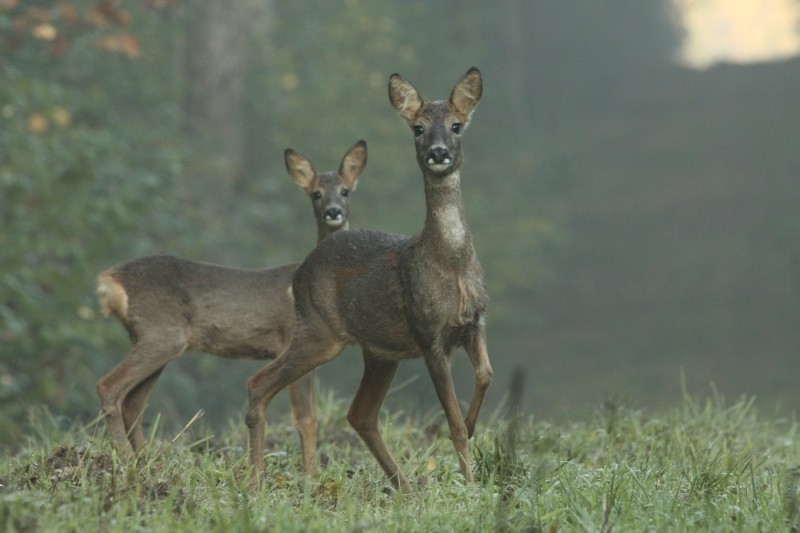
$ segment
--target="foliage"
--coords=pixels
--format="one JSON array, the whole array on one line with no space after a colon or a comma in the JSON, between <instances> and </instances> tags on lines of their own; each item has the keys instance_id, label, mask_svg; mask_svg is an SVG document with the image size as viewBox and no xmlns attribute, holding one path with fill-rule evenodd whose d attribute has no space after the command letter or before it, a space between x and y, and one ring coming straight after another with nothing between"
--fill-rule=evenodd
<instances>
[{"instance_id":1,"label":"foliage","mask_svg":"<svg viewBox=\"0 0 800 533\"><path fill-rule=\"evenodd\" d=\"M121 253L142 253L179 228L181 222L170 214L175 200L173 180L181 172L182 148L169 141L179 124L177 110L169 99L170 89L155 75L142 79L142 55L164 43L152 39L143 47L130 31L139 29L128 13L116 10L110 2L73 4L46 2L18 5L7 1L0 10L0 110L0 339L0 424L4 429L0 441L17 437L23 403L44 401L70 413L87 408L93 377L93 359L85 356L107 351L109 338L96 318L92 281L98 270L113 263ZM128 241L135 229L135 241Z\"/></svg>"},{"instance_id":2,"label":"foliage","mask_svg":"<svg viewBox=\"0 0 800 533\"><path fill-rule=\"evenodd\" d=\"M133 257L162 251L201 260L252 268L300 259L313 247L315 234L306 199L286 177L281 154L288 145L309 157L320 171L335 169L346 149L362 137L369 143L369 165L353 201L353 225L409 234L419 231L424 217L424 199L410 133L385 100L388 74L399 70L429 98L444 98L463 71L487 56L483 44L469 37L481 31L483 9L477 1L455 13L447 2L437 4L349 0L338 2L244 3L248 16L241 30L247 37L242 78L241 121L244 143L242 169L226 161L218 131L188 115L185 100L198 84L182 67L194 42L186 36L200 26L212 40L214 20L204 20L204 1L29 0L1 0L0 5L0 347L0 444L14 443L23 429L25 404L44 402L56 411L90 418L97 408L93 384L119 360L129 345L119 325L98 315L92 282L98 271ZM466 138L465 196L478 250L492 288L493 312L497 325L515 317L509 296L545 277L539 249L558 235L552 224L532 208L515 183L546 159L509 158L510 166L501 173L479 156L499 143L482 123L492 123L480 110ZM244 381L253 365L232 366L211 357L169 365L152 399L172 422L201 404L209 408L211 420L221 421L240 408ZM499 93L500 81L487 79L487 108ZM432 75L428 65L432 49L447 57ZM453 23L438 32L423 31L432 21L447 18Z\"/></svg>"},{"instance_id":3,"label":"foliage","mask_svg":"<svg viewBox=\"0 0 800 533\"><path fill-rule=\"evenodd\" d=\"M322 404L321 472L313 478L302 477L297 439L283 423L268 428L267 481L262 491L251 493L244 489L246 431L239 422L221 435L191 436L192 430L170 445L155 427L148 447L138 460L127 463L112 453L104 425L66 431L41 411L32 420L37 433L18 454L4 459L0 471L0 528L12 531L74 531L90 529L109 531L486 531L565 532L582 531L784 531L797 526L797 467L800 456L795 422L761 420L745 398L729 407L717 396L703 402L686 397L682 406L657 417L606 402L593 420L558 424L521 420L514 455L492 451L509 448L506 422L496 420L479 429L471 444L477 484L464 486L451 445L438 417L422 421L395 415L382 416L385 438L418 491L410 495L394 494L376 462L345 424L343 404L330 399Z\"/></svg>"},{"instance_id":4,"label":"foliage","mask_svg":"<svg viewBox=\"0 0 800 533\"><path fill-rule=\"evenodd\" d=\"M256 267L300 260L313 247L315 233L306 198L286 176L281 152L289 146L306 155L320 171L336 169L344 150L363 137L369 144L369 164L353 199L352 226L408 234L419 231L424 217L423 193L410 133L385 100L388 74L398 71L429 99L446 97L455 80L472 64L484 72L485 95L464 138L463 190L470 229L488 281L491 303L487 319L493 364L501 382L514 362L536 369L528 402L542 412L578 407L604 389L621 390L653 406L676 398L666 383L682 363L695 384L714 378L724 389L759 391L760 398L791 400L798 305L797 147L796 63L720 68L701 73L682 71L667 64L680 36L663 1L481 2L477 0L299 0L291 2L234 1L247 15L238 32L246 36L241 73L241 102L229 119L242 127L241 168L226 159L218 124L198 124L185 101L204 87L185 67L198 42L212 42L224 22L206 19L214 0L0 0L0 411L0 444L16 443L24 424L24 405L43 402L56 412L90 419L98 408L93 383L119 361L130 345L118 323L98 316L92 278L106 267L143 254L165 252L221 264ZM169 365L155 388L150 407L172 425L204 406L213 426L242 411L245 379L259 364L189 356ZM426 378L405 387L398 404L417 395L421 412L437 400ZM328 374L339 383L357 376L361 360L344 356ZM456 362L454 374L461 389L471 386L471 369ZM410 362L400 368L398 382L425 372ZM489 404L499 399L496 385L489 390ZM221 47L223 58L239 51Z\"/></svg>"},{"instance_id":5,"label":"foliage","mask_svg":"<svg viewBox=\"0 0 800 533\"><path fill-rule=\"evenodd\" d=\"M248 139L259 144L250 147L250 160L256 175L281 173L282 166L261 144L266 137L276 146L290 145L313 160L338 161L346 147L362 137L368 141L369 163L354 201L353 226L411 235L419 231L424 220L424 201L420 172L413 155L413 141L406 125L387 104L386 85L389 73L398 71L429 100L447 98L455 81L472 65L482 66L495 50L493 46L474 38L493 26L492 11L480 2L392 3L369 0L320 3L314 0L277 4L270 43L275 52L254 57L248 97ZM554 164L550 151L523 137L508 145L503 140L510 132L496 129L513 110L502 107L505 80L485 74L483 100L464 139L466 163L461 177L470 226L492 295L492 310L489 317L491 327L509 329L523 324L513 297L553 276L542 259L542 249L559 241L562 236L535 194L539 176ZM310 249L313 235L306 230L304 199L292 193L281 199L294 207L290 220L277 233ZM281 177L280 190L293 187ZM491 63L484 70L492 73Z\"/></svg>"}]
</instances>

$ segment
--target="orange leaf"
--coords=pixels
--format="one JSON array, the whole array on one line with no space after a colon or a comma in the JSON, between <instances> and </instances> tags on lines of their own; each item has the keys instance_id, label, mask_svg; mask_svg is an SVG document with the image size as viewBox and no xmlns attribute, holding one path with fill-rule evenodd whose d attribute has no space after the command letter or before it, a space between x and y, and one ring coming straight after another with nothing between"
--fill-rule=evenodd
<instances>
[{"instance_id":1,"label":"orange leaf","mask_svg":"<svg viewBox=\"0 0 800 533\"><path fill-rule=\"evenodd\" d=\"M134 35L130 34L125 35L121 36L121 46L122 50L128 57L133 59L140 57L142 52L139 43L137 39Z\"/></svg>"},{"instance_id":2,"label":"orange leaf","mask_svg":"<svg viewBox=\"0 0 800 533\"><path fill-rule=\"evenodd\" d=\"M114 24L122 26L128 24L130 17L127 12L117 9L115 2L112 0L100 0L95 6L92 11L93 17L97 25Z\"/></svg>"},{"instance_id":3,"label":"orange leaf","mask_svg":"<svg viewBox=\"0 0 800 533\"><path fill-rule=\"evenodd\" d=\"M95 41L95 46L99 49L114 53L123 53L133 60L141 56L141 48L135 36L130 34L119 36L107 36L102 39Z\"/></svg>"},{"instance_id":4,"label":"orange leaf","mask_svg":"<svg viewBox=\"0 0 800 533\"><path fill-rule=\"evenodd\" d=\"M55 106L52 111L52 116L53 120L59 127L64 128L68 127L71 122L71 116L69 112L64 108L60 106Z\"/></svg>"},{"instance_id":5,"label":"orange leaf","mask_svg":"<svg viewBox=\"0 0 800 533\"><path fill-rule=\"evenodd\" d=\"M436 470L436 464L435 459L431 456L430 455L427 461L426 468L426 469L428 473L430 473Z\"/></svg>"},{"instance_id":6,"label":"orange leaf","mask_svg":"<svg viewBox=\"0 0 800 533\"><path fill-rule=\"evenodd\" d=\"M35 113L30 115L28 119L28 126L30 130L34 133L39 134L43 134L48 130L49 126L48 120L40 113Z\"/></svg>"}]
</instances>

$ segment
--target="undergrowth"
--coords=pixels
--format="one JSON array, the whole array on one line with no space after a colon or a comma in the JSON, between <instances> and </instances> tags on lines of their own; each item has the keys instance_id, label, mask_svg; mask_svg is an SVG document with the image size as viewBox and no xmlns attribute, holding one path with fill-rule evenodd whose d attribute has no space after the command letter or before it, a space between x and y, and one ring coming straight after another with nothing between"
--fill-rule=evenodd
<instances>
[{"instance_id":1,"label":"undergrowth","mask_svg":"<svg viewBox=\"0 0 800 533\"><path fill-rule=\"evenodd\" d=\"M302 476L298 442L288 421L268 428L266 455L267 480L260 492L247 492L246 430L238 421L220 435L192 435L193 427L174 440L153 424L149 445L138 458L127 462L115 454L102 423L63 431L60 421L42 411L34 418L27 443L17 452L3 458L0 475L0 531L103 531L192 531L426 531L620 532L625 531L795 531L798 523L800 468L796 421L785 419L760 419L749 399L727 406L718 395L702 401L686 397L682 405L659 416L650 416L608 400L591 420L559 424L519 417L489 416L470 443L476 484L465 486L441 414L415 419L396 413L382 416L383 436L416 490L411 495L396 494L373 458L345 422L346 404L329 396L321 402L320 471L313 479Z\"/></svg>"}]
</instances>

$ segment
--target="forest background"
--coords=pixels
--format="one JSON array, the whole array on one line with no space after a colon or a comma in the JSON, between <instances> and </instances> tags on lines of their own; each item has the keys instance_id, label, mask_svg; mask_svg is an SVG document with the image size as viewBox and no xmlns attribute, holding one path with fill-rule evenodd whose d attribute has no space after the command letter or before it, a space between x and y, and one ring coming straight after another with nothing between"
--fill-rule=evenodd
<instances>
[{"instance_id":1,"label":"forest background","mask_svg":"<svg viewBox=\"0 0 800 533\"><path fill-rule=\"evenodd\" d=\"M490 358L497 374L487 397L487 410L502 400L512 373L527 375L523 408L539 417L572 416L609 395L655 410L679 401L681 370L690 389L706 390L710 382L727 395L755 394L767 410L795 411L800 405L800 218L800 59L745 66L722 64L698 72L675 62L684 35L674 10L663 1L423 0L129 0L0 0L0 428L0 445L13 445L24 433L27 408L43 404L68 419L91 420L99 411L94 382L121 360L130 343L122 326L98 312L93 277L108 266L142 255L161 252L227 265L256 268L300 260L314 247L315 228L307 198L287 177L281 154L289 146L308 157L319 171L335 169L347 148L361 138L368 142L369 164L352 201L351 227L413 234L423 226L424 197L410 132L388 103L385 86L391 72L399 72L429 99L445 98L454 83L472 64L482 69L486 93L464 138L465 162L462 179L467 216L492 299L488 320ZM188 353L166 369L152 394L146 420L160 412L168 424L179 425L202 407L211 426L243 420L246 378L262 365ZM437 408L436 396L420 361L402 364L387 406L414 414ZM349 398L360 379L361 357L352 349L318 372L320 387ZM460 397L467 398L473 384L467 359L457 355L453 369ZM275 412L288 409L282 395Z\"/></svg>"}]
</instances>

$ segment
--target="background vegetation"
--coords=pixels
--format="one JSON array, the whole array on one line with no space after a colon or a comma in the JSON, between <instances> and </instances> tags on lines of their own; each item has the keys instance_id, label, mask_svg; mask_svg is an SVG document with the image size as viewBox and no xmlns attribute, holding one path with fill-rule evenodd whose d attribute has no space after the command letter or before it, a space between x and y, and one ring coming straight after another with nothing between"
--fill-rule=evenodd
<instances>
[{"instance_id":1,"label":"background vegetation","mask_svg":"<svg viewBox=\"0 0 800 533\"><path fill-rule=\"evenodd\" d=\"M797 59L749 67L722 65L701 73L680 68L672 62L682 35L664 1L528 1L230 0L0 0L0 428L0 443L20 445L28 405L46 404L55 413L90 421L99 410L93 384L127 352L128 340L119 323L99 316L92 282L97 272L121 261L158 251L219 263L253 268L302 259L314 244L315 232L307 200L285 174L281 152L289 146L308 156L319 170L335 169L344 151L360 138L369 142L369 165L353 200L352 226L413 234L422 226L424 203L409 132L388 104L385 86L390 72L400 72L429 99L446 97L454 82L473 64L484 72L486 94L465 137L464 191L470 225L493 299L489 318L490 352L497 376L486 405L496 405L514 368L528 371L524 408L541 416L580 411L608 393L622 395L636 405L663 406L679 401L678 368L685 367L690 389L715 380L723 393L755 393L772 408L779 399L790 410L799 406L797 353L800 294L800 233L796 207L800 198L800 67ZM260 365L189 354L167 368L151 398L148 423L160 412L167 426L180 425L202 406L212 426L241 418L245 379ZM388 402L422 414L437 402L422 365L409 361L396 378L407 385ZM320 381L348 398L360 379L360 357L350 351L320 372ZM462 398L472 387L470 366L460 357L453 368Z\"/></svg>"}]
</instances>

